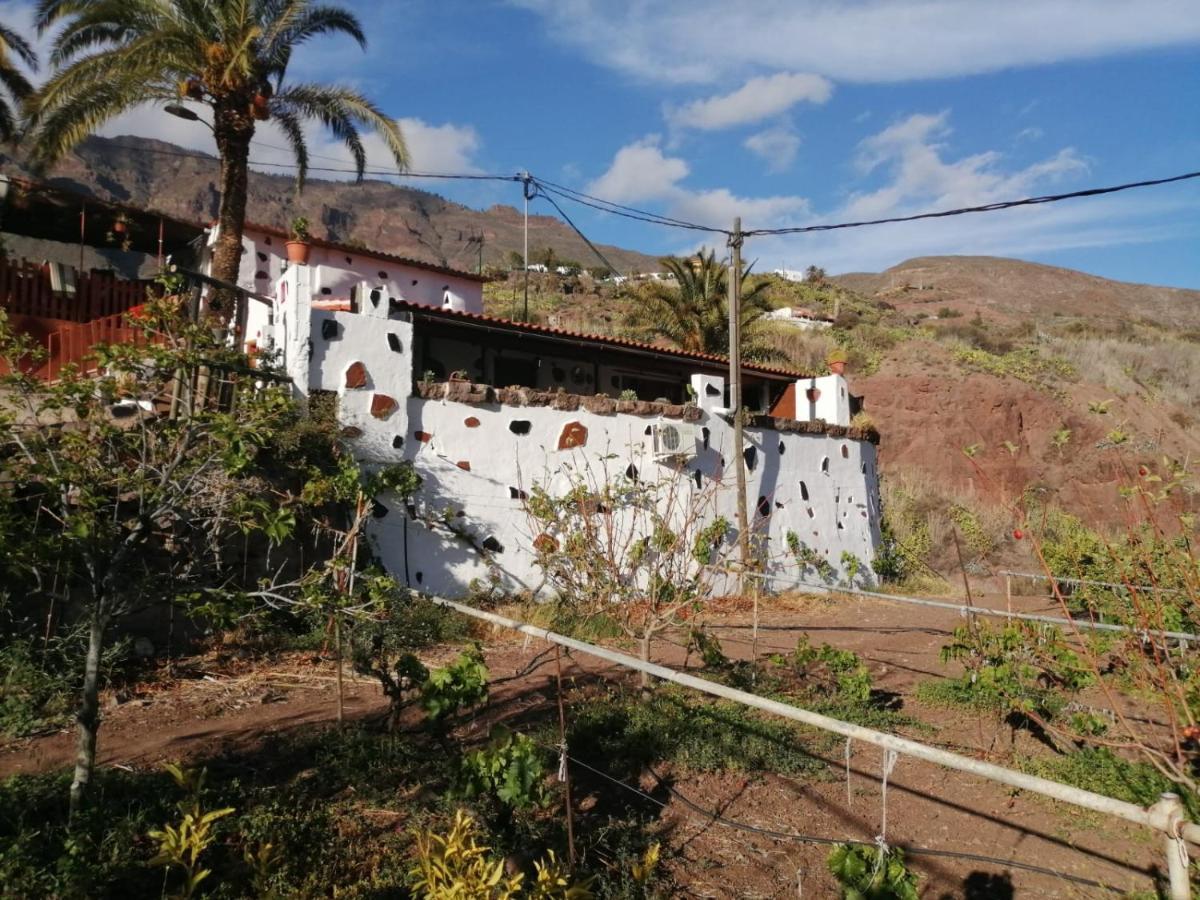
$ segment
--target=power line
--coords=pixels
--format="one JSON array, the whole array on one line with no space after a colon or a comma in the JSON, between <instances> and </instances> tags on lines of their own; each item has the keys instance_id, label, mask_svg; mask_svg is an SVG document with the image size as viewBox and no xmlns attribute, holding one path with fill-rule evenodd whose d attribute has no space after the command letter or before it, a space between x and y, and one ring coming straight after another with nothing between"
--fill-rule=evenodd
<instances>
[{"instance_id":1,"label":"power line","mask_svg":"<svg viewBox=\"0 0 1200 900\"><path fill-rule=\"evenodd\" d=\"M770 229L750 229L742 231L743 237L801 234L901 223L1012 209L1117 193L1130 190L1176 183L1200 178L1200 170L1162 178L1142 180L1057 194L1036 196L965 207L885 218ZM619 204L534 177L532 182L566 219L561 207L551 199L550 194L608 214L659 226L728 235L733 233L728 229L686 221ZM519 182L524 179L519 175L468 173L402 172L398 170L366 168L361 175L451 180ZM119 148L140 152L213 161L217 159L209 154L162 148L122 144L112 141ZM358 170L353 168L309 166L307 171L359 175ZM250 166L298 169L297 163L252 161ZM286 149L256 142L260 146L278 150Z\"/></svg>"},{"instance_id":2,"label":"power line","mask_svg":"<svg viewBox=\"0 0 1200 900\"><path fill-rule=\"evenodd\" d=\"M1130 190L1179 182L1200 178L1200 170L1169 177L1132 182L1111 186L1092 188L1052 195L1045 195L910 215L867 220L772 229L749 229L742 232L744 237L810 233L873 226L1004 210L1024 206L1030 206L1109 194ZM537 183L547 191L574 202L613 215L662 226L730 235L729 229L683 221L611 202L538 179Z\"/></svg>"},{"instance_id":3,"label":"power line","mask_svg":"<svg viewBox=\"0 0 1200 900\"><path fill-rule=\"evenodd\" d=\"M462 180L479 180L520 181L517 175L508 175L473 173L447 173L407 172L396 169L364 168L363 175L384 175L393 177ZM183 150L143 146L134 146L110 140L113 145L125 150L184 158L191 158L215 163L219 160L210 154ZM299 169L298 163L290 163L249 160L247 165L261 167L273 167L291 169ZM358 175L358 169L350 168L307 166L308 171L350 174ZM280 150L284 149L271 145L254 142L260 146Z\"/></svg>"},{"instance_id":4,"label":"power line","mask_svg":"<svg viewBox=\"0 0 1200 900\"><path fill-rule=\"evenodd\" d=\"M555 200L549 195L539 190L538 194L546 199L559 213L566 222L587 245L608 269L612 274L617 274L618 270L607 259L595 245L583 233L566 214Z\"/></svg>"},{"instance_id":5,"label":"power line","mask_svg":"<svg viewBox=\"0 0 1200 900\"><path fill-rule=\"evenodd\" d=\"M723 232L724 229L689 222L632 207L626 206L591 195L542 179L534 179L539 185L564 197L589 206L619 215L623 212L629 213L631 218L690 229L717 232Z\"/></svg>"},{"instance_id":6,"label":"power line","mask_svg":"<svg viewBox=\"0 0 1200 900\"><path fill-rule=\"evenodd\" d=\"M745 230L744 236L780 235L827 231L956 216L974 213L991 212L1025 206L1038 205L1072 199L1110 194L1124 191L1200 178L1200 170L1159 179L1146 180L1105 187L1093 188L1059 194L1031 197L1014 200L912 215L842 223L815 225L789 228Z\"/></svg>"}]
</instances>

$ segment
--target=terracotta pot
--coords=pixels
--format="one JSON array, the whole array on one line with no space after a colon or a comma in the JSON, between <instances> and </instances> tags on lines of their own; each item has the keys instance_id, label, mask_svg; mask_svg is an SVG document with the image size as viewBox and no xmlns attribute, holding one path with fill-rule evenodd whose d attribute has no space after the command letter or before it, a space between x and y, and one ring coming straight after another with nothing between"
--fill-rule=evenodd
<instances>
[{"instance_id":1,"label":"terracotta pot","mask_svg":"<svg viewBox=\"0 0 1200 900\"><path fill-rule=\"evenodd\" d=\"M286 241L286 251L289 262L305 265L307 265L310 256L311 246L307 241L297 240Z\"/></svg>"},{"instance_id":2,"label":"terracotta pot","mask_svg":"<svg viewBox=\"0 0 1200 900\"><path fill-rule=\"evenodd\" d=\"M834 361L829 363L831 373L837 375L843 375L845 371L846 365L846 361Z\"/></svg>"}]
</instances>

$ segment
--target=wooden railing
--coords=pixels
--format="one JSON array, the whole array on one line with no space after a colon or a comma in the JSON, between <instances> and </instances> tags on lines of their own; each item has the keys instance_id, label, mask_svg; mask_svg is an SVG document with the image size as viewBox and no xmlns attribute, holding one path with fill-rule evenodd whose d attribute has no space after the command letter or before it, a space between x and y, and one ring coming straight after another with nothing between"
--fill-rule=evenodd
<instances>
[{"instance_id":1,"label":"wooden railing","mask_svg":"<svg viewBox=\"0 0 1200 900\"><path fill-rule=\"evenodd\" d=\"M112 274L74 272L75 290L54 290L49 267L23 260L9 259L0 254L0 308L6 309L10 315L20 315L77 322L85 322L104 317L117 315L146 301L149 281L121 279ZM74 270L63 266L64 277L69 278Z\"/></svg>"},{"instance_id":2,"label":"wooden railing","mask_svg":"<svg viewBox=\"0 0 1200 900\"><path fill-rule=\"evenodd\" d=\"M147 341L144 331L130 324L126 313L122 313L71 325L49 335L47 339L48 354L45 363L39 371L38 376L47 380L57 379L66 365L76 365L84 373L95 372L98 367L92 355L97 344L121 344L144 345Z\"/></svg>"}]
</instances>

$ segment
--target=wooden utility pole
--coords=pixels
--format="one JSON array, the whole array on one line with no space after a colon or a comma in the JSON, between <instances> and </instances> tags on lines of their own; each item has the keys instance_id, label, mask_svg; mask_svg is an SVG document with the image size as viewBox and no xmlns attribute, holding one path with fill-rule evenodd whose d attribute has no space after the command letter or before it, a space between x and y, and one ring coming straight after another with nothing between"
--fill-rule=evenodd
<instances>
[{"instance_id":1,"label":"wooden utility pole","mask_svg":"<svg viewBox=\"0 0 1200 900\"><path fill-rule=\"evenodd\" d=\"M746 573L750 564L749 524L747 507L745 458L743 443L742 376L741 349L741 277L742 273L741 252L743 241L740 217L736 217L728 242L731 252L731 262L728 277L729 349L729 405L733 418L734 440L734 466L736 474L737 500L737 520L740 560L739 589L744 593Z\"/></svg>"}]
</instances>

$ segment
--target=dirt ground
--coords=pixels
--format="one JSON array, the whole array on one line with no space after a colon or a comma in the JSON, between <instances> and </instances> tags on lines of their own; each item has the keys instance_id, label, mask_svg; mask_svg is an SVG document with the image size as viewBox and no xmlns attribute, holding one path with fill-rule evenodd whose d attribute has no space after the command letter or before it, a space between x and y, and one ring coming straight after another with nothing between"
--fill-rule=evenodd
<instances>
[{"instance_id":1,"label":"dirt ground","mask_svg":"<svg viewBox=\"0 0 1200 900\"><path fill-rule=\"evenodd\" d=\"M1113 891L1010 865L955 856L972 854L1036 866L1106 884L1120 891L1147 890L1164 861L1159 839L1145 830L902 756L887 782L886 841L910 849L910 861L922 877L923 898L1112 897ZM848 785L844 742L829 739L824 777L795 779L764 773L698 774L662 771L675 792L663 791L648 772L637 786L659 806L671 850L668 865L679 886L676 896L703 898L835 897L825 863L828 845L795 841L789 835L873 841L882 831L881 750L851 744ZM336 714L333 670L329 662L297 653L268 662L212 654L179 662L173 678L163 675L131 696L108 696L100 738L99 765L146 769L167 760L203 758L250 750L270 733L332 723ZM870 600L769 600L760 613L758 653L791 651L800 636L857 652L870 667L876 688L897 695L904 713L924 724L908 737L1004 764L1009 750L1030 754L1047 751L1025 736L1012 749L1010 731L968 712L927 707L911 697L916 683L946 673L938 651L962 618L955 612ZM486 660L494 683L488 721L547 710L554 703L552 654L535 659L546 646L504 630L487 635ZM73 735L65 731L0 746L0 775L54 770L72 763ZM707 617L730 657L749 657L753 640L749 612L740 607ZM387 707L376 683L347 675L346 716L355 718L379 714ZM564 658L564 676L577 681L628 678L627 674L576 653ZM682 640L666 640L654 647L655 661L679 668L686 663ZM1049 611L1044 598L1017 598L1018 609ZM579 805L586 809L590 773L579 772ZM425 655L427 664L439 664L457 651L443 648ZM992 596L976 602L1004 606Z\"/></svg>"}]
</instances>

